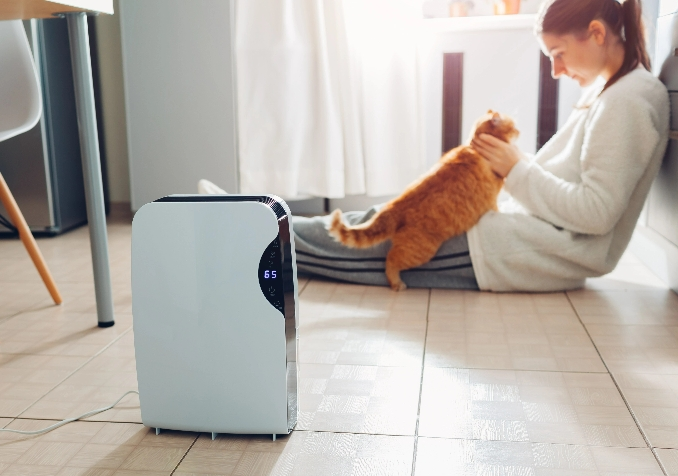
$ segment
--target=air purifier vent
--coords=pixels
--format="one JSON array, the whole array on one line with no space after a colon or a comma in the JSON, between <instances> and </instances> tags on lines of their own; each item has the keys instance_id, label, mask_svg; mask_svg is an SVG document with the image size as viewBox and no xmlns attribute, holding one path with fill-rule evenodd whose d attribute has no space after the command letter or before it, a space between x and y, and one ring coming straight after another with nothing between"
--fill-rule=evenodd
<instances>
[{"instance_id":1,"label":"air purifier vent","mask_svg":"<svg viewBox=\"0 0 678 476\"><path fill-rule=\"evenodd\" d=\"M251 201L263 203L271 208L274 212L279 220L287 216L285 209L281 203L271 196L258 196L236 195L204 195L174 195L163 197L153 202L238 202Z\"/></svg>"}]
</instances>

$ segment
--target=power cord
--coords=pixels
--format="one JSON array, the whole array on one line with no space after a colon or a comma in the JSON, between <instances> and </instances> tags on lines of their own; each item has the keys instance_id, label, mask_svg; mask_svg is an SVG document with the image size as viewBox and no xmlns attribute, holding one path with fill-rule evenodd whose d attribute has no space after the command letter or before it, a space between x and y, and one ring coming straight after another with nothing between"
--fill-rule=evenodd
<instances>
[{"instance_id":1,"label":"power cord","mask_svg":"<svg viewBox=\"0 0 678 476\"><path fill-rule=\"evenodd\" d=\"M0 432L10 432L25 435L38 435L46 433L67 424L108 410L114 407L125 397L130 394L139 394L138 391L132 391L127 392L119 398L116 402L109 406L88 412L77 417L63 420L62 421L43 429L32 431L25 431L10 429L0 429Z\"/></svg>"},{"instance_id":2,"label":"power cord","mask_svg":"<svg viewBox=\"0 0 678 476\"><path fill-rule=\"evenodd\" d=\"M14 233L18 233L18 229L13 225L9 219L0 214L0 225L4 226L5 227L10 231Z\"/></svg>"}]
</instances>

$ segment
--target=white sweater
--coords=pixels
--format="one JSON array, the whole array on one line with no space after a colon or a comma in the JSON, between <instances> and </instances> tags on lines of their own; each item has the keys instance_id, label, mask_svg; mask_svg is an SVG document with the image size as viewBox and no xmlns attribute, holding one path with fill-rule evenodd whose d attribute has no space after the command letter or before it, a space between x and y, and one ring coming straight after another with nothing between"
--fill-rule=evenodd
<instances>
[{"instance_id":1,"label":"white sweater","mask_svg":"<svg viewBox=\"0 0 678 476\"><path fill-rule=\"evenodd\" d=\"M599 96L599 87L583 97L579 104L591 104L588 108L576 109L563 127L539 151L532 161L524 160L515 165L506 179L505 189L520 206L510 203L501 206L500 212L488 212L468 234L470 253L479 287L484 290L501 291L554 291L581 287L586 277L600 276L613 270L628 244L653 180L659 170L668 140L669 120L669 100L667 90L660 81L644 69L640 68L626 75Z\"/></svg>"}]
</instances>

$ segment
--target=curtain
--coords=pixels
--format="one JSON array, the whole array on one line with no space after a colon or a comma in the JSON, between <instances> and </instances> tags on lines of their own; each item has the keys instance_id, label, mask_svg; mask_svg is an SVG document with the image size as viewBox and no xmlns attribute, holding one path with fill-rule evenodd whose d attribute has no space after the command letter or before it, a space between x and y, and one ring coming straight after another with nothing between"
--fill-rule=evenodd
<instances>
[{"instance_id":1,"label":"curtain","mask_svg":"<svg viewBox=\"0 0 678 476\"><path fill-rule=\"evenodd\" d=\"M235 22L240 184L242 193L272 193L287 198L310 196L337 198L358 194L378 196L398 193L425 170L425 159L417 68L417 34L421 11L420 3L410 0L245 0L237 2Z\"/></svg>"}]
</instances>

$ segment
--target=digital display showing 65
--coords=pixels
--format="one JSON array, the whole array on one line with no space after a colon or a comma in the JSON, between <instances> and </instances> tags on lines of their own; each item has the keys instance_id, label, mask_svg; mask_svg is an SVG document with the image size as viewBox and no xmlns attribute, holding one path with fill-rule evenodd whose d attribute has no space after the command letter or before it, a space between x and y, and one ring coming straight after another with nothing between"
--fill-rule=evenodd
<instances>
[{"instance_id":1,"label":"digital display showing 65","mask_svg":"<svg viewBox=\"0 0 678 476\"><path fill-rule=\"evenodd\" d=\"M270 303L284 315L284 295L282 265L283 254L280 248L279 237L276 237L268 246L262 255L259 265L258 273L260 286L263 294Z\"/></svg>"}]
</instances>

